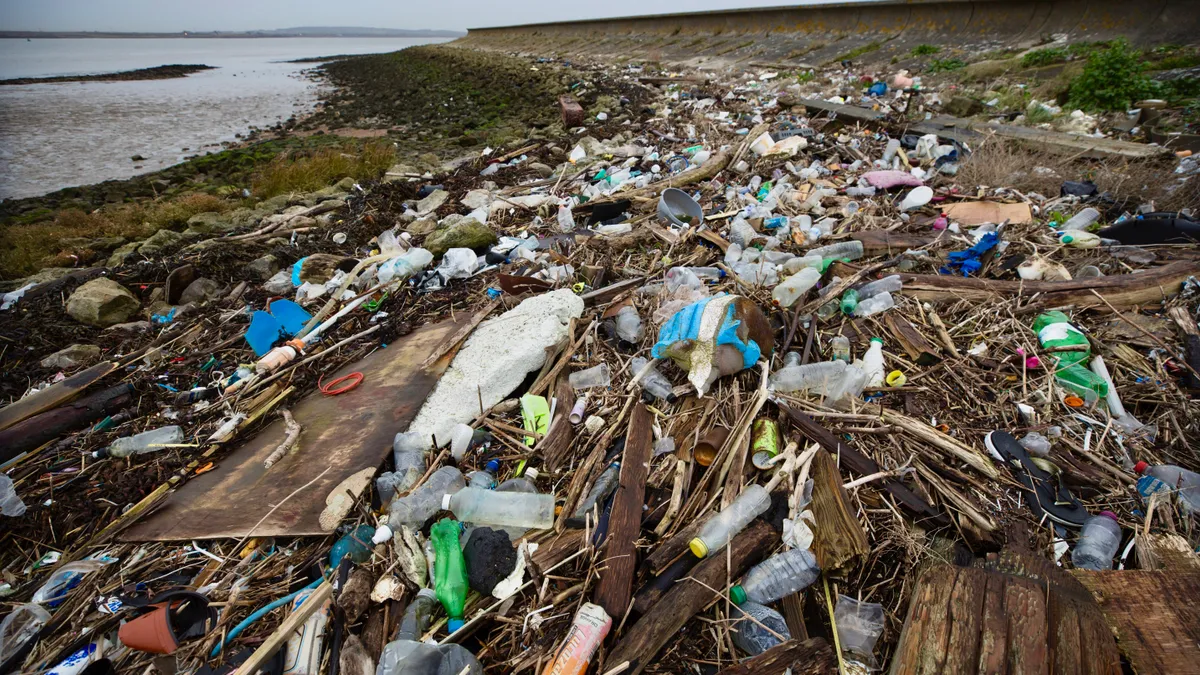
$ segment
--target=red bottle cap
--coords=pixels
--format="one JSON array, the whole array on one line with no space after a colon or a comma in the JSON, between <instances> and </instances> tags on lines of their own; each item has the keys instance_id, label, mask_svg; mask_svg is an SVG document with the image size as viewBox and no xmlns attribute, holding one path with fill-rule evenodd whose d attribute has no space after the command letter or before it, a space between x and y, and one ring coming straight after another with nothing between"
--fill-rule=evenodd
<instances>
[{"instance_id":1,"label":"red bottle cap","mask_svg":"<svg viewBox=\"0 0 1200 675\"><path fill-rule=\"evenodd\" d=\"M1148 462L1142 461L1138 461L1135 465L1134 469L1136 474L1143 474L1149 466Z\"/></svg>"}]
</instances>

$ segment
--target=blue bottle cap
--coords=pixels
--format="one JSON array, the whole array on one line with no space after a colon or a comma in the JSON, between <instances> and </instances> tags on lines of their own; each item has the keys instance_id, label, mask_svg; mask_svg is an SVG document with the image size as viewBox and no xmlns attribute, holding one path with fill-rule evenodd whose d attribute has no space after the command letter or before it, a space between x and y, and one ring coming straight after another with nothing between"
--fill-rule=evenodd
<instances>
[{"instance_id":1,"label":"blue bottle cap","mask_svg":"<svg viewBox=\"0 0 1200 675\"><path fill-rule=\"evenodd\" d=\"M493 474L497 473L500 467L499 460L493 459L487 462L485 466L485 471Z\"/></svg>"},{"instance_id":2,"label":"blue bottle cap","mask_svg":"<svg viewBox=\"0 0 1200 675\"><path fill-rule=\"evenodd\" d=\"M449 618L448 621L448 629L451 634L459 630L466 622L462 619Z\"/></svg>"}]
</instances>

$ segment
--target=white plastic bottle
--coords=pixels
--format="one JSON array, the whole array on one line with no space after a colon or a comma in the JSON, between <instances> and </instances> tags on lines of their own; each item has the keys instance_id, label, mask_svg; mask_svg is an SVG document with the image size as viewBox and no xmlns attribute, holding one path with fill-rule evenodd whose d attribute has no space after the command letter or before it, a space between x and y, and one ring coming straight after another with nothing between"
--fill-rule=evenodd
<instances>
[{"instance_id":1,"label":"white plastic bottle","mask_svg":"<svg viewBox=\"0 0 1200 675\"><path fill-rule=\"evenodd\" d=\"M1144 462L1138 462L1135 466L1135 473L1152 476L1163 482L1171 491L1178 491L1179 498L1184 507L1194 513L1200 512L1200 474L1174 465L1160 465L1152 466Z\"/></svg>"},{"instance_id":2,"label":"white plastic bottle","mask_svg":"<svg viewBox=\"0 0 1200 675\"><path fill-rule=\"evenodd\" d=\"M890 292L885 291L877 294L865 300L860 300L851 313L854 318L864 318L887 310L895 306L895 302L893 297Z\"/></svg>"},{"instance_id":3,"label":"white plastic bottle","mask_svg":"<svg viewBox=\"0 0 1200 675\"><path fill-rule=\"evenodd\" d=\"M443 496L442 508L450 510L462 521L480 525L548 529L554 526L554 495L519 492L504 492L468 487Z\"/></svg>"},{"instance_id":4,"label":"white plastic bottle","mask_svg":"<svg viewBox=\"0 0 1200 675\"><path fill-rule=\"evenodd\" d=\"M106 448L92 453L93 457L100 458L107 457L122 458L165 450L165 445L178 444L184 442L184 435L182 429L178 426L173 425L143 432L129 437L119 438Z\"/></svg>"},{"instance_id":5,"label":"white plastic bottle","mask_svg":"<svg viewBox=\"0 0 1200 675\"><path fill-rule=\"evenodd\" d=\"M746 602L731 612L731 618L742 617L734 623L733 640L736 646L752 656L758 655L783 642L792 639L784 617L773 609L753 602Z\"/></svg>"},{"instance_id":6,"label":"white plastic bottle","mask_svg":"<svg viewBox=\"0 0 1200 675\"><path fill-rule=\"evenodd\" d=\"M1098 221L1101 215L1097 209L1088 206L1076 214L1061 225L1060 229L1064 231L1073 230L1084 230L1092 224Z\"/></svg>"},{"instance_id":7,"label":"white plastic bottle","mask_svg":"<svg viewBox=\"0 0 1200 675\"><path fill-rule=\"evenodd\" d=\"M696 537L691 540L689 546L694 555L700 558L711 556L725 547L733 537L744 529L755 518L766 511L770 506L770 495L764 487L756 484L749 486L738 495L734 502L706 522Z\"/></svg>"},{"instance_id":8,"label":"white plastic bottle","mask_svg":"<svg viewBox=\"0 0 1200 675\"><path fill-rule=\"evenodd\" d=\"M375 533L374 543L381 543L388 540L396 530L403 526L416 527L422 524L441 508L442 499L445 494L456 492L465 488L465 479L456 467L442 467L436 471L416 490L404 497L394 500L389 507L387 524L379 527Z\"/></svg>"},{"instance_id":9,"label":"white plastic bottle","mask_svg":"<svg viewBox=\"0 0 1200 675\"><path fill-rule=\"evenodd\" d=\"M1117 521L1116 515L1108 511L1102 511L1099 515L1090 517L1084 524L1078 541L1072 553L1072 562L1076 568L1095 570L1109 570L1120 545L1123 531Z\"/></svg>"},{"instance_id":10,"label":"white plastic bottle","mask_svg":"<svg viewBox=\"0 0 1200 675\"><path fill-rule=\"evenodd\" d=\"M451 454L455 461L461 461L465 456L470 446L475 431L467 424L459 423L454 426L451 431L451 439L450 446Z\"/></svg>"},{"instance_id":11,"label":"white plastic bottle","mask_svg":"<svg viewBox=\"0 0 1200 675\"><path fill-rule=\"evenodd\" d=\"M730 596L734 603L740 605L748 601L760 604L769 604L807 587L819 577L820 569L813 553L806 549L794 549L773 556L753 567L743 577L741 584L733 586Z\"/></svg>"},{"instance_id":12,"label":"white plastic bottle","mask_svg":"<svg viewBox=\"0 0 1200 675\"><path fill-rule=\"evenodd\" d=\"M843 361L831 361L789 366L781 369L772 374L769 381L770 387L773 391L788 392L796 392L809 391L823 395L832 384L840 381L843 377L848 364Z\"/></svg>"},{"instance_id":13,"label":"white plastic bottle","mask_svg":"<svg viewBox=\"0 0 1200 675\"><path fill-rule=\"evenodd\" d=\"M784 309L791 306L814 286L819 280L821 275L819 271L811 267L804 267L803 269L789 277L773 289L772 296L776 304Z\"/></svg>"},{"instance_id":14,"label":"white plastic bottle","mask_svg":"<svg viewBox=\"0 0 1200 675\"><path fill-rule=\"evenodd\" d=\"M867 351L862 358L862 367L867 376L867 387L875 388L883 386L885 371L884 357L882 349L883 339L876 337L872 337Z\"/></svg>"},{"instance_id":15,"label":"white plastic bottle","mask_svg":"<svg viewBox=\"0 0 1200 675\"><path fill-rule=\"evenodd\" d=\"M819 272L823 262L822 257L809 254L801 257L794 257L786 261L782 266L784 273L791 275L795 274L806 268L812 268Z\"/></svg>"}]
</instances>

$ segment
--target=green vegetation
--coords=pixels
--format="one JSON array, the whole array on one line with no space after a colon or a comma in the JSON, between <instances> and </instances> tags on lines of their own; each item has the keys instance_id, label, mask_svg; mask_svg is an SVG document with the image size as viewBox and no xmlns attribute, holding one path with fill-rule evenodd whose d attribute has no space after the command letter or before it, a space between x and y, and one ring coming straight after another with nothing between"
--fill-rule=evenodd
<instances>
[{"instance_id":1,"label":"green vegetation","mask_svg":"<svg viewBox=\"0 0 1200 675\"><path fill-rule=\"evenodd\" d=\"M395 149L389 141L366 143L358 153L349 153L337 148L326 148L315 151L280 156L260 171L253 181L253 191L256 196L264 199L283 194L318 190L348 175L356 179L377 178L395 162Z\"/></svg>"},{"instance_id":2,"label":"green vegetation","mask_svg":"<svg viewBox=\"0 0 1200 675\"><path fill-rule=\"evenodd\" d=\"M796 73L795 78L797 83L802 84L815 80L816 75L814 70L804 70Z\"/></svg>"},{"instance_id":3,"label":"green vegetation","mask_svg":"<svg viewBox=\"0 0 1200 675\"><path fill-rule=\"evenodd\" d=\"M880 49L882 45L878 42L873 42L866 45L861 46L843 54L832 60L836 62L851 60Z\"/></svg>"},{"instance_id":4,"label":"green vegetation","mask_svg":"<svg viewBox=\"0 0 1200 675\"><path fill-rule=\"evenodd\" d=\"M936 59L931 62L927 69L929 73L949 72L965 68L967 64L963 60L955 58L949 59Z\"/></svg>"},{"instance_id":5,"label":"green vegetation","mask_svg":"<svg viewBox=\"0 0 1200 675\"><path fill-rule=\"evenodd\" d=\"M1030 105L1026 110L1025 118L1027 123L1033 125L1052 122L1055 118L1054 113L1039 104L1037 105Z\"/></svg>"},{"instance_id":6,"label":"green vegetation","mask_svg":"<svg viewBox=\"0 0 1200 675\"><path fill-rule=\"evenodd\" d=\"M1116 111L1126 109L1137 100L1155 95L1157 87L1144 73L1145 66L1136 50L1130 48L1124 40L1118 40L1105 49L1097 49L1090 54L1082 74L1073 81L1070 87L1070 104L1089 111Z\"/></svg>"},{"instance_id":7,"label":"green vegetation","mask_svg":"<svg viewBox=\"0 0 1200 675\"><path fill-rule=\"evenodd\" d=\"M1027 52L1021 59L1021 66L1026 68L1035 67L1040 67L1066 61L1068 57L1068 51L1064 48L1045 48Z\"/></svg>"},{"instance_id":8,"label":"green vegetation","mask_svg":"<svg viewBox=\"0 0 1200 675\"><path fill-rule=\"evenodd\" d=\"M911 54L916 57L936 54L940 52L941 48L937 46L928 44L919 44L911 50Z\"/></svg>"},{"instance_id":9,"label":"green vegetation","mask_svg":"<svg viewBox=\"0 0 1200 675\"><path fill-rule=\"evenodd\" d=\"M1148 70L1169 70L1195 67L1200 64L1200 51L1192 48L1169 44L1159 46L1145 54Z\"/></svg>"}]
</instances>

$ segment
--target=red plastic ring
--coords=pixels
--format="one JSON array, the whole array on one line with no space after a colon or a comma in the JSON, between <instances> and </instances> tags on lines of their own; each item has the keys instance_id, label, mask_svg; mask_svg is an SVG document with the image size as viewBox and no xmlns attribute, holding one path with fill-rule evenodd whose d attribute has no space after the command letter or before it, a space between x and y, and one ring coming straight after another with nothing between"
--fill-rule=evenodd
<instances>
[{"instance_id":1,"label":"red plastic ring","mask_svg":"<svg viewBox=\"0 0 1200 675\"><path fill-rule=\"evenodd\" d=\"M354 372L336 379L327 384L323 384L320 377L318 383L319 390L325 395L334 396L347 392L355 388L361 384L364 378L362 372ZM336 389L334 386L349 380L354 380L349 384Z\"/></svg>"}]
</instances>

